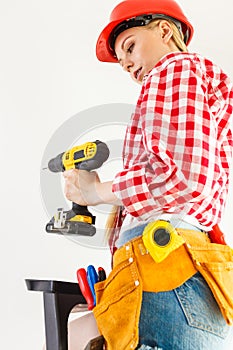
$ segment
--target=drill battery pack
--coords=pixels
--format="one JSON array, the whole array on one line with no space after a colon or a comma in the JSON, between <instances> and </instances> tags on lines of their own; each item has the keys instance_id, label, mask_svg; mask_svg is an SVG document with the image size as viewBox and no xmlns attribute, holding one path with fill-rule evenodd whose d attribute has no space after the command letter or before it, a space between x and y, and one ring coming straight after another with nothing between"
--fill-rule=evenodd
<instances>
[{"instance_id":1,"label":"drill battery pack","mask_svg":"<svg viewBox=\"0 0 233 350\"><path fill-rule=\"evenodd\" d=\"M46 226L46 233L54 233L68 235L74 235L91 236L95 235L96 229L94 225L95 223L95 218L89 211L77 214L73 209L64 212L63 208L58 208L57 212L54 216L49 222Z\"/></svg>"}]
</instances>

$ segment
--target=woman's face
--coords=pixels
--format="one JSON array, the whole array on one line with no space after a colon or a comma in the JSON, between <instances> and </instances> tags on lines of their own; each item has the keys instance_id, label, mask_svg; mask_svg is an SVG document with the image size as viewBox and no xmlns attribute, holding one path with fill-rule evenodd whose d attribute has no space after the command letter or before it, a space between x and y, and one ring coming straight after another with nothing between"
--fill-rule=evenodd
<instances>
[{"instance_id":1,"label":"woman's face","mask_svg":"<svg viewBox=\"0 0 233 350\"><path fill-rule=\"evenodd\" d=\"M118 61L125 71L129 72L132 79L137 83L142 84L143 79L162 57L170 52L179 51L171 38L173 33L170 25L167 21L163 20L153 29L149 29L145 27L134 27L126 30L118 35L115 44L115 51Z\"/></svg>"}]
</instances>

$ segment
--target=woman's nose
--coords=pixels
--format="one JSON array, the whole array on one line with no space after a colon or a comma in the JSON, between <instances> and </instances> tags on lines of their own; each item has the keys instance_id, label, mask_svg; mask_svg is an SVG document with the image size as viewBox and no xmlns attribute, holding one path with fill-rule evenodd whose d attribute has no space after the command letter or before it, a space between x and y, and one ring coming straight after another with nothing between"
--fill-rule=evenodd
<instances>
[{"instance_id":1,"label":"woman's nose","mask_svg":"<svg viewBox=\"0 0 233 350\"><path fill-rule=\"evenodd\" d=\"M126 72L130 72L132 67L133 67L133 62L132 61L127 59L127 61L126 59L123 63L123 68Z\"/></svg>"}]
</instances>

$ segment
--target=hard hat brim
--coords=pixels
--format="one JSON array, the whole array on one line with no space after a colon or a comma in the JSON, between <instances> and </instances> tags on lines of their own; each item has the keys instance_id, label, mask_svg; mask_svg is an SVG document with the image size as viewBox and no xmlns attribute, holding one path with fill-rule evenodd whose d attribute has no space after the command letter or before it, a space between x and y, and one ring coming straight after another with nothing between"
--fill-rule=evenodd
<instances>
[{"instance_id":1,"label":"hard hat brim","mask_svg":"<svg viewBox=\"0 0 233 350\"><path fill-rule=\"evenodd\" d=\"M116 57L115 58L114 53L110 47L109 42L109 38L114 28L124 20L120 19L121 20L111 22L103 29L98 38L96 46L96 55L99 61L106 62L110 62L117 63L118 61Z\"/></svg>"}]
</instances>

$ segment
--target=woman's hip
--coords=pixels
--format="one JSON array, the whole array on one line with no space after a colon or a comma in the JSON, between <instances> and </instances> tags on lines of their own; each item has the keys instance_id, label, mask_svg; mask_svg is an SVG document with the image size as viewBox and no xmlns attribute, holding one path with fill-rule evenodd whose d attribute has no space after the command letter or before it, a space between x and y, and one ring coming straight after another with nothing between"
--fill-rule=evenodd
<instances>
[{"instance_id":1,"label":"woman's hip","mask_svg":"<svg viewBox=\"0 0 233 350\"><path fill-rule=\"evenodd\" d=\"M184 350L228 350L231 339L233 342L233 328L227 325L216 302L214 297L206 282L200 273L196 274L179 287L171 291L155 293L153 292L143 292L142 304L141 308L139 324L139 349Z\"/></svg>"}]
</instances>

